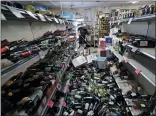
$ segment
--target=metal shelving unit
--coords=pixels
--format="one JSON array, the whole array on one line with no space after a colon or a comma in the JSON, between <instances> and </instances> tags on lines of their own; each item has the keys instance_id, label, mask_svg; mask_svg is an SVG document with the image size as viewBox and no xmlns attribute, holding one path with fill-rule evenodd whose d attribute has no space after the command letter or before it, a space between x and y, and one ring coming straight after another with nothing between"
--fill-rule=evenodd
<instances>
[{"instance_id":1,"label":"metal shelving unit","mask_svg":"<svg viewBox=\"0 0 156 116\"><path fill-rule=\"evenodd\" d=\"M18 74L18 73L26 71L27 68L31 65L36 62L40 59L40 56L38 55L34 56L32 56L24 59L16 63L11 66L8 67L1 71L1 86L12 77ZM45 53L43 54L47 54L48 50L47 50L43 52Z\"/></svg>"},{"instance_id":2,"label":"metal shelving unit","mask_svg":"<svg viewBox=\"0 0 156 116\"><path fill-rule=\"evenodd\" d=\"M133 59L128 59L128 60L127 64L126 61L124 64L130 71L135 77L136 79L137 77L139 82L149 94L153 94L155 91L155 85L156 87L155 82L155 75L145 67L144 66ZM113 53L119 60L120 61L124 61L123 55L122 57L117 51L116 52L112 46L109 47L110 49ZM136 75L135 71L136 69L140 69L141 71L139 75Z\"/></svg>"},{"instance_id":3,"label":"metal shelving unit","mask_svg":"<svg viewBox=\"0 0 156 116\"><path fill-rule=\"evenodd\" d=\"M63 96L60 100L60 104L57 106L61 109L60 110L56 115L56 116L60 116L62 111L64 100L65 102L66 95L64 98ZM63 88L63 92L66 93L66 91L69 85L70 81L70 79L68 79L65 84L65 87Z\"/></svg>"},{"instance_id":4,"label":"metal shelving unit","mask_svg":"<svg viewBox=\"0 0 156 116\"><path fill-rule=\"evenodd\" d=\"M36 114L37 116L41 116L45 115L48 109L48 104L49 102L53 97L58 86L58 83L60 83L61 79L65 72L67 68L69 63L71 60L72 55L71 55L66 62L65 67L57 74L58 80L57 80L55 85L51 85L53 86L49 88L52 88L51 93L51 94L47 96L48 95L44 96L44 97L40 105ZM63 97L61 103L65 100L64 99ZM61 105L58 106L61 108ZM59 112L60 114L61 109Z\"/></svg>"},{"instance_id":5,"label":"metal shelving unit","mask_svg":"<svg viewBox=\"0 0 156 116\"><path fill-rule=\"evenodd\" d=\"M140 21L138 22L150 20L152 19L155 19L155 16L156 14L149 14L151 15L146 15L138 17L136 17L132 18L132 22L137 22ZM126 18L128 19L123 19L114 21L110 21L111 24L119 23L120 21L120 23L124 22L128 22L131 18Z\"/></svg>"},{"instance_id":6,"label":"metal shelving unit","mask_svg":"<svg viewBox=\"0 0 156 116\"><path fill-rule=\"evenodd\" d=\"M155 60L156 60L155 53L156 48L137 48L140 50L138 51L149 57ZM134 46L130 45L128 45L129 47L134 48Z\"/></svg>"},{"instance_id":7,"label":"metal shelving unit","mask_svg":"<svg viewBox=\"0 0 156 116\"><path fill-rule=\"evenodd\" d=\"M45 111L47 111L47 107L50 100L54 95L56 91L59 80L56 80L54 85L53 83L52 86L49 88L51 93L49 94L51 95L46 94L48 95L45 95L38 109L36 114L37 116L41 116L44 115ZM47 92L48 94L48 91Z\"/></svg>"},{"instance_id":8,"label":"metal shelving unit","mask_svg":"<svg viewBox=\"0 0 156 116\"><path fill-rule=\"evenodd\" d=\"M1 5L1 20L5 21L8 20L17 20L22 21L37 22L53 23L60 24L71 24L72 22L73 21L66 20L60 17L60 18L53 16L54 17L46 15L45 15L34 13L31 12L23 9L19 9L17 8L4 5Z\"/></svg>"}]
</instances>

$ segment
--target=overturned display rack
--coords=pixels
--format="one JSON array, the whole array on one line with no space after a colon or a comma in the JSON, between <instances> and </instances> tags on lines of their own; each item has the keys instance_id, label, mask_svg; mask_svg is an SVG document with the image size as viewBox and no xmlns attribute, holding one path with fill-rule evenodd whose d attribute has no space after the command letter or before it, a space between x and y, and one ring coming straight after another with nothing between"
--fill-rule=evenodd
<instances>
[{"instance_id":1,"label":"overturned display rack","mask_svg":"<svg viewBox=\"0 0 156 116\"><path fill-rule=\"evenodd\" d=\"M72 24L72 21L70 21L60 18L54 16L52 17L53 16L44 15L36 13L33 13L29 11L25 10L12 7L7 6L5 5L1 5L1 20L15 20L22 21L37 22L42 22L49 23L64 24Z\"/></svg>"}]
</instances>

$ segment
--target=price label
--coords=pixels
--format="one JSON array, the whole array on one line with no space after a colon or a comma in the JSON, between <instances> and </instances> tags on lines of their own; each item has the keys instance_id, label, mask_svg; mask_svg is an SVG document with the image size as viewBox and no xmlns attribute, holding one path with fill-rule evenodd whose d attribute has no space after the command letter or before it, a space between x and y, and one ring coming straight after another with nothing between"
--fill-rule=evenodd
<instances>
[{"instance_id":1,"label":"price label","mask_svg":"<svg viewBox=\"0 0 156 116\"><path fill-rule=\"evenodd\" d=\"M39 18L35 17L35 16L32 12L28 11L26 11L29 15L35 19L39 20L37 19Z\"/></svg>"},{"instance_id":2,"label":"price label","mask_svg":"<svg viewBox=\"0 0 156 116\"><path fill-rule=\"evenodd\" d=\"M148 41L140 41L140 46L147 46L148 45Z\"/></svg>"},{"instance_id":3,"label":"price label","mask_svg":"<svg viewBox=\"0 0 156 116\"><path fill-rule=\"evenodd\" d=\"M130 18L127 24L131 24L131 22L133 18Z\"/></svg>"},{"instance_id":4,"label":"price label","mask_svg":"<svg viewBox=\"0 0 156 116\"><path fill-rule=\"evenodd\" d=\"M19 11L10 7L8 7L13 14L18 18L25 18Z\"/></svg>"},{"instance_id":5,"label":"price label","mask_svg":"<svg viewBox=\"0 0 156 116\"><path fill-rule=\"evenodd\" d=\"M42 14L38 14L38 15L42 21L46 21L43 15Z\"/></svg>"},{"instance_id":6,"label":"price label","mask_svg":"<svg viewBox=\"0 0 156 116\"><path fill-rule=\"evenodd\" d=\"M137 68L135 71L137 75L138 74L142 71L141 70Z\"/></svg>"},{"instance_id":7,"label":"price label","mask_svg":"<svg viewBox=\"0 0 156 116\"><path fill-rule=\"evenodd\" d=\"M51 109L53 107L54 103L51 99L48 103L48 105Z\"/></svg>"},{"instance_id":8,"label":"price label","mask_svg":"<svg viewBox=\"0 0 156 116\"><path fill-rule=\"evenodd\" d=\"M50 21L52 21L48 16L44 16Z\"/></svg>"},{"instance_id":9,"label":"price label","mask_svg":"<svg viewBox=\"0 0 156 116\"><path fill-rule=\"evenodd\" d=\"M2 14L2 11L1 14L1 20L6 20L5 16Z\"/></svg>"},{"instance_id":10,"label":"price label","mask_svg":"<svg viewBox=\"0 0 156 116\"><path fill-rule=\"evenodd\" d=\"M55 22L58 23L60 22L54 17Z\"/></svg>"},{"instance_id":11,"label":"price label","mask_svg":"<svg viewBox=\"0 0 156 116\"><path fill-rule=\"evenodd\" d=\"M139 48L133 47L131 51L135 53L138 49Z\"/></svg>"},{"instance_id":12,"label":"price label","mask_svg":"<svg viewBox=\"0 0 156 116\"><path fill-rule=\"evenodd\" d=\"M63 102L62 106L65 107L66 107L66 102Z\"/></svg>"}]
</instances>

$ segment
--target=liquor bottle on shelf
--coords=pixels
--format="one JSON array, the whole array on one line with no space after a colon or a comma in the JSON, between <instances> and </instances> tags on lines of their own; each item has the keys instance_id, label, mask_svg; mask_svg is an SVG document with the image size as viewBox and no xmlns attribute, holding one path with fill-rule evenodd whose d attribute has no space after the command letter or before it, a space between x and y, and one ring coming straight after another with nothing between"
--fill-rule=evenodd
<instances>
[{"instance_id":1,"label":"liquor bottle on shelf","mask_svg":"<svg viewBox=\"0 0 156 116\"><path fill-rule=\"evenodd\" d=\"M136 37L134 41L132 43L133 46L138 47L144 47L151 48L155 47L156 43L156 42L153 38L147 37L148 38L142 37Z\"/></svg>"},{"instance_id":2,"label":"liquor bottle on shelf","mask_svg":"<svg viewBox=\"0 0 156 116\"><path fill-rule=\"evenodd\" d=\"M9 43L7 39L5 39L1 41L1 48L2 48L8 45L8 43Z\"/></svg>"},{"instance_id":3,"label":"liquor bottle on shelf","mask_svg":"<svg viewBox=\"0 0 156 116\"><path fill-rule=\"evenodd\" d=\"M54 105L53 107L48 109L47 114L50 114L52 116L56 114L60 111L60 108Z\"/></svg>"},{"instance_id":4,"label":"liquor bottle on shelf","mask_svg":"<svg viewBox=\"0 0 156 116\"><path fill-rule=\"evenodd\" d=\"M25 115L23 114L28 115L33 111L33 110L36 106L37 104L41 99L43 95L43 88L42 87L37 89L32 93L30 94L26 97L22 98L23 99L17 102L17 108L15 112L14 111L13 115L18 115L16 116L21 115Z\"/></svg>"},{"instance_id":5,"label":"liquor bottle on shelf","mask_svg":"<svg viewBox=\"0 0 156 116\"><path fill-rule=\"evenodd\" d=\"M21 71L20 73L15 76L14 76L10 79L3 85L1 89L4 90L5 88L9 88L7 87L14 85L12 84L17 84L20 80L23 74Z\"/></svg>"},{"instance_id":6,"label":"liquor bottle on shelf","mask_svg":"<svg viewBox=\"0 0 156 116\"><path fill-rule=\"evenodd\" d=\"M25 38L17 41L16 41L8 43L8 45L2 48L1 49L1 54L3 54L10 50L12 50L16 49L19 45L25 41Z\"/></svg>"}]
</instances>

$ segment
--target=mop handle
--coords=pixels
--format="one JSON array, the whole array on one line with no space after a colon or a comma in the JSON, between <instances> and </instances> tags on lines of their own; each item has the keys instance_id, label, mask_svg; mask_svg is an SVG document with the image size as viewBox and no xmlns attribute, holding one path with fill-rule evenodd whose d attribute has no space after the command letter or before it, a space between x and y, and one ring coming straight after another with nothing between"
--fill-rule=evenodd
<instances>
[{"instance_id":1,"label":"mop handle","mask_svg":"<svg viewBox=\"0 0 156 116\"><path fill-rule=\"evenodd\" d=\"M84 39L86 38L83 38L83 37L80 33L80 36L87 42L90 47L92 46Z\"/></svg>"}]
</instances>

